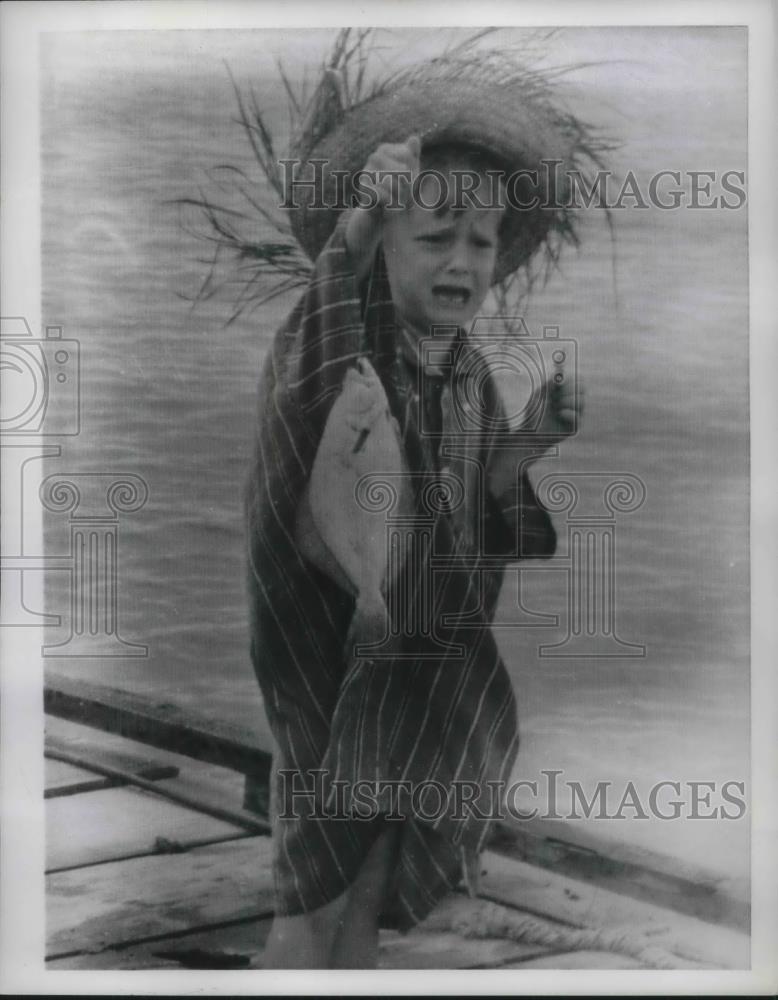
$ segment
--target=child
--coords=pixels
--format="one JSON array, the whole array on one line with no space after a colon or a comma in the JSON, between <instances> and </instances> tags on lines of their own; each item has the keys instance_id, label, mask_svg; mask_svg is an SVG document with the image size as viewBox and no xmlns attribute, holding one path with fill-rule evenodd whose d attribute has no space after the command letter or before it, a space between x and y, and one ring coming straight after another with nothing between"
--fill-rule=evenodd
<instances>
[{"instance_id":1,"label":"child","mask_svg":"<svg viewBox=\"0 0 778 1000\"><path fill-rule=\"evenodd\" d=\"M572 432L580 414L580 396L549 383L542 427L534 449L519 435L513 450L504 446L509 429L490 378L477 383L481 420L464 432L458 415L463 401L474 399L467 381L474 350L467 333L493 283L516 268L543 242L551 222L490 203L458 205L450 198L433 210L435 179L404 187L402 208L389 207L398 194L389 177L375 187L377 205L346 210L312 252L317 258L307 289L275 340L264 367L257 450L248 496L252 657L277 745L274 757L274 869L277 912L264 954L266 968L376 967L379 918L390 911L401 930L423 919L473 866L489 832L486 784L508 779L518 747L515 697L490 628L506 561L553 555L556 537L549 518L537 503L526 470L530 460ZM404 601L394 623L403 635L402 655L392 659L361 659L343 650L355 604L338 573L329 574L303 556L295 540L296 519L328 414L349 367L366 355L382 380L413 481L416 509L429 543L405 569ZM364 167L373 172L438 170L453 195L456 170L477 176L482 203L493 186L488 171L504 172L516 164L468 129L466 134L376 144ZM401 807L381 802L364 817L355 806L354 786L361 781L405 782ZM435 783L447 791L465 782L475 808L431 812L413 790ZM323 780L347 789L345 813L327 814ZM312 206L297 227L303 243L323 224ZM423 342L440 326L448 330L435 353L424 357ZM434 503L428 487L454 483L460 494ZM436 558L442 558L446 572L430 571ZM518 143L526 157L526 135Z\"/></svg>"}]
</instances>

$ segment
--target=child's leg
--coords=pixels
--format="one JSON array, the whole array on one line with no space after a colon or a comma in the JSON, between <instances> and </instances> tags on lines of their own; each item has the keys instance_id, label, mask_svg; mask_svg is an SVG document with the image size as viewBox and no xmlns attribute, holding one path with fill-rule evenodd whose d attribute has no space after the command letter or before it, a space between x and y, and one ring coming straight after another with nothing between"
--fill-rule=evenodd
<instances>
[{"instance_id":1,"label":"child's leg","mask_svg":"<svg viewBox=\"0 0 778 1000\"><path fill-rule=\"evenodd\" d=\"M264 969L333 968L376 968L378 952L378 920L388 884L400 832L391 826L381 833L370 849L353 883L348 890L329 903L311 912L287 917L275 917L264 950ZM277 789L275 780L270 781L269 815L273 823L277 816ZM278 748L274 746L272 775L279 760Z\"/></svg>"},{"instance_id":2,"label":"child's leg","mask_svg":"<svg viewBox=\"0 0 778 1000\"><path fill-rule=\"evenodd\" d=\"M383 831L371 848L354 883L348 891L346 907L339 920L339 928L335 937L331 957L331 968L376 968L378 959L379 929L378 924L395 860L399 831L393 827Z\"/></svg>"},{"instance_id":3,"label":"child's leg","mask_svg":"<svg viewBox=\"0 0 778 1000\"><path fill-rule=\"evenodd\" d=\"M335 900L309 913L288 917L275 917L266 943L264 955L264 969L337 968L376 968L378 956L378 923L395 857L398 831L391 828L381 834L371 848L352 886Z\"/></svg>"},{"instance_id":4,"label":"child's leg","mask_svg":"<svg viewBox=\"0 0 778 1000\"><path fill-rule=\"evenodd\" d=\"M264 948L263 967L269 969L322 969L330 967L333 944L348 897L348 890L334 900L311 912L287 917L275 916ZM270 786L269 816L274 827L278 816L278 789L275 777L280 758L278 746L274 742Z\"/></svg>"},{"instance_id":5,"label":"child's leg","mask_svg":"<svg viewBox=\"0 0 778 1000\"><path fill-rule=\"evenodd\" d=\"M264 951L264 969L376 968L378 956L378 922L388 885L396 850L397 831L390 828L381 834L371 848L354 882L346 892L331 902L309 913L274 918Z\"/></svg>"},{"instance_id":6,"label":"child's leg","mask_svg":"<svg viewBox=\"0 0 778 1000\"><path fill-rule=\"evenodd\" d=\"M332 949L348 896L348 891L331 902L309 913L286 917L275 917L265 946L264 957L264 969L324 969L330 967Z\"/></svg>"}]
</instances>

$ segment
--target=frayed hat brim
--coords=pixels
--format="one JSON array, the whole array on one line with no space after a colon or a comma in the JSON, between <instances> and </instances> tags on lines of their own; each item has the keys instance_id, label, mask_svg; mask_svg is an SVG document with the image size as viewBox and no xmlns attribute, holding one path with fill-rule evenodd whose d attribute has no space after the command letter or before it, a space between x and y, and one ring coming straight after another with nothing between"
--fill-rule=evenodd
<instances>
[{"instance_id":1,"label":"frayed hat brim","mask_svg":"<svg viewBox=\"0 0 778 1000\"><path fill-rule=\"evenodd\" d=\"M554 113L524 93L519 81L487 82L483 72L466 71L474 64L470 63L457 75L430 72L426 78L420 73L349 109L319 105L319 121L329 121L325 134L299 136L293 149L300 167L296 178L315 176L309 160L325 161L319 171L320 187L298 187L291 221L294 234L307 254L315 260L336 225L338 212L327 206L339 204L337 173L348 175L345 185L340 181L347 203L353 190L349 178L364 168L368 158L381 143L403 142L412 134L420 135L423 148L451 143L483 151L502 166L508 175L521 171L538 172L532 191L540 203L532 209L509 203L494 276L495 285L517 271L552 234L573 235L566 204L569 173L579 168L584 136L572 117Z\"/></svg>"}]
</instances>

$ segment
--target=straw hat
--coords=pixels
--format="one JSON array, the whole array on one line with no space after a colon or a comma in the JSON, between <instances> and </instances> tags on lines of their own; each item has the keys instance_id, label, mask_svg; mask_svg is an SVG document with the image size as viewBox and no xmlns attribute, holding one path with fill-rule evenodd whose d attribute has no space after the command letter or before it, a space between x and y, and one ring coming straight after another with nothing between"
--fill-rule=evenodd
<instances>
[{"instance_id":1,"label":"straw hat","mask_svg":"<svg viewBox=\"0 0 778 1000\"><path fill-rule=\"evenodd\" d=\"M531 210L509 206L504 217L493 288L503 306L528 291L536 277L549 274L566 243L577 244L575 212L567 204L570 171L577 171L590 187L593 171L604 168L603 155L616 147L596 129L577 118L560 101L557 79L566 69L538 70L538 57L545 54L547 36L518 48L486 49L480 43L495 28L480 31L436 57L377 80L373 29L342 29L309 97L299 92L279 66L293 129L288 157L298 164L292 171L282 169L275 137L253 88L243 92L233 80L240 121L263 179L259 189L238 164L228 168L236 201L221 202L225 188L223 172L218 194L179 199L180 206L200 212L205 231L192 230L213 248L210 267L194 299L210 299L223 284L240 289L229 324L244 312L307 283L315 260L336 225L339 209L314 208L314 191L298 187L290 198L289 180L314 177L311 159L326 161L317 198L326 205L337 205L335 171L345 171L349 178L364 167L370 155L382 142L402 142L414 133L422 138L422 154L439 145L460 145L481 151L510 175L519 170L539 170L537 188L520 196L525 205L535 193L541 205ZM543 169L543 161L559 161L556 169ZM280 202L297 206L279 214ZM347 205L351 191L347 183L344 193ZM560 190L548 189L556 181Z\"/></svg>"},{"instance_id":2,"label":"straw hat","mask_svg":"<svg viewBox=\"0 0 778 1000\"><path fill-rule=\"evenodd\" d=\"M483 151L509 174L521 170L538 171L538 182L531 193L537 195L541 206L531 209L508 205L493 283L499 284L526 265L541 246L555 257L562 241L576 242L571 210L565 207L569 190L568 171L579 170L585 177L591 165L599 165L596 136L554 101L550 86L542 74L517 65L510 52L480 51L476 49L447 54L393 77L368 96L349 105L342 69L325 68L289 152L300 163L293 176L297 180L314 178L311 160L324 160L321 188L297 187L294 193L295 208L290 209L292 231L307 255L315 260L336 225L338 210L312 207L315 197L328 206L337 204L337 171L350 175L345 187L347 202L353 191L349 178L364 167L369 155L383 142L404 142L412 133L421 136L422 152L434 146L456 144ZM559 167L544 167L544 161L559 161Z\"/></svg>"}]
</instances>

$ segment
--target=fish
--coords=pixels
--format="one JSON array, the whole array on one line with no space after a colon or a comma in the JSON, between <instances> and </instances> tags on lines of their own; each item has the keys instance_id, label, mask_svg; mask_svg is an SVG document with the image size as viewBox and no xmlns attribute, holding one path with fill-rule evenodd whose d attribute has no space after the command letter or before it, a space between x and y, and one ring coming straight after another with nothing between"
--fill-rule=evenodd
<instances>
[{"instance_id":1,"label":"fish","mask_svg":"<svg viewBox=\"0 0 778 1000\"><path fill-rule=\"evenodd\" d=\"M383 385L369 360L363 357L346 370L341 390L330 410L297 515L296 538L299 550L321 570L355 596L355 609L346 642L346 652L349 657L355 646L377 644L390 638L390 617L384 593L390 572L385 506L379 503L371 506L360 493L358 485L367 474L376 474L375 489L381 491L380 477L384 474L387 490L397 491L401 509L408 512L411 501L398 425L391 413ZM392 565L392 574L400 567Z\"/></svg>"}]
</instances>

